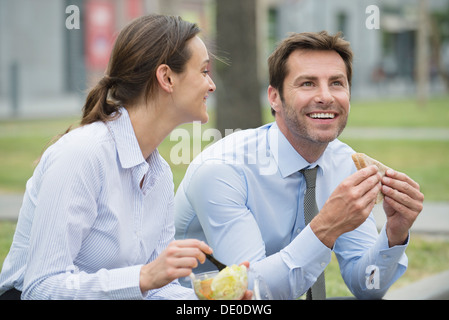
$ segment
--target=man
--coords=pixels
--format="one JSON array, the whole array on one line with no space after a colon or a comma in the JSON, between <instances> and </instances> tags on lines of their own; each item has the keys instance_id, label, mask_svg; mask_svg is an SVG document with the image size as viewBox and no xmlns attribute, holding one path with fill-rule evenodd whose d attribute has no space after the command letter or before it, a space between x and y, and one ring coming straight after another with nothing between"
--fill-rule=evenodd
<instances>
[{"instance_id":1,"label":"man","mask_svg":"<svg viewBox=\"0 0 449 320\"><path fill-rule=\"evenodd\" d=\"M276 122L255 129L240 131L225 138L203 151L189 167L175 197L177 239L195 237L205 241L213 248L215 257L228 265L249 259L253 271L264 279L275 299L295 299L307 291L320 278L334 251L338 259L342 275L350 291L359 299L379 299L404 272L408 261L404 252L409 241L409 230L422 208L424 198L417 183L404 174L390 169L382 179L375 165L357 171L351 157L354 152L350 147L336 139L345 127L350 109L350 94L353 54L348 43L338 35L332 36L326 32L293 34L282 42L269 58L270 84L268 90L268 97ZM308 224L304 212L308 210L306 170L317 167L315 194L319 212ZM379 190L385 195L383 205L387 220L379 234L371 212Z\"/></svg>"}]
</instances>

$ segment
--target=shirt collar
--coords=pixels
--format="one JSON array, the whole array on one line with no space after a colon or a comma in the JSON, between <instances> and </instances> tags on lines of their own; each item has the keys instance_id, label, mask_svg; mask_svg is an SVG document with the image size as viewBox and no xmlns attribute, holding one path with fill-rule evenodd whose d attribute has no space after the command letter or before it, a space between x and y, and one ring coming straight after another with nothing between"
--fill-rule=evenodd
<instances>
[{"instance_id":1,"label":"shirt collar","mask_svg":"<svg viewBox=\"0 0 449 320\"><path fill-rule=\"evenodd\" d=\"M318 165L325 173L327 165L325 158L326 150L317 161L310 163L303 158L293 147L284 135L280 130L276 122L274 122L269 130L268 135L270 150L277 164L282 177L285 178L305 168L312 168Z\"/></svg>"},{"instance_id":2,"label":"shirt collar","mask_svg":"<svg viewBox=\"0 0 449 320\"><path fill-rule=\"evenodd\" d=\"M121 107L118 112L120 113L117 118L112 121L106 123L112 134L115 141L118 154L120 162L123 168L130 168L139 165L145 161L141 150L139 145L128 113L125 108Z\"/></svg>"}]
</instances>

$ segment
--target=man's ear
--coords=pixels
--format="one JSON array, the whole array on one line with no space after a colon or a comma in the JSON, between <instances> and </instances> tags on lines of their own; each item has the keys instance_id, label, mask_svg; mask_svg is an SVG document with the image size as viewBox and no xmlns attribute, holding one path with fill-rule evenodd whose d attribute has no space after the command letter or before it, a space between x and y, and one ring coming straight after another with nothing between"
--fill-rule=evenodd
<instances>
[{"instance_id":1,"label":"man's ear","mask_svg":"<svg viewBox=\"0 0 449 320\"><path fill-rule=\"evenodd\" d=\"M165 91L169 93L173 93L173 84L172 77L173 73L171 69L168 65L164 64L162 64L157 68L156 73L156 77L160 87Z\"/></svg>"},{"instance_id":2,"label":"man's ear","mask_svg":"<svg viewBox=\"0 0 449 320\"><path fill-rule=\"evenodd\" d=\"M270 103L271 108L275 110L277 112L279 112L282 104L280 96L278 90L273 87L270 85L269 85L267 93L269 103Z\"/></svg>"}]
</instances>

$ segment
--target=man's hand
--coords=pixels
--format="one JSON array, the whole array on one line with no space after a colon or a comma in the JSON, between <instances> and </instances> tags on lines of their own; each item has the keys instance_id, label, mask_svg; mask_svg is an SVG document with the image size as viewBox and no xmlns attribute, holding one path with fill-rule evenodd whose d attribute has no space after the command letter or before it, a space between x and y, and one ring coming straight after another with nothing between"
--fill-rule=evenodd
<instances>
[{"instance_id":1,"label":"man's hand","mask_svg":"<svg viewBox=\"0 0 449 320\"><path fill-rule=\"evenodd\" d=\"M331 248L332 248L336 239L342 234L353 230L362 224L367 218L371 212L375 204L376 197L381 187L381 177L376 166L370 166L358 171L344 180L334 191L327 201L318 215L311 221L310 226L312 230L322 243Z\"/></svg>"},{"instance_id":2,"label":"man's hand","mask_svg":"<svg viewBox=\"0 0 449 320\"><path fill-rule=\"evenodd\" d=\"M424 195L420 191L419 185L405 174L389 169L386 173L382 180L382 192L384 195L384 202L383 206L387 219L386 231L390 247L403 244L407 238L409 230L423 208Z\"/></svg>"}]
</instances>

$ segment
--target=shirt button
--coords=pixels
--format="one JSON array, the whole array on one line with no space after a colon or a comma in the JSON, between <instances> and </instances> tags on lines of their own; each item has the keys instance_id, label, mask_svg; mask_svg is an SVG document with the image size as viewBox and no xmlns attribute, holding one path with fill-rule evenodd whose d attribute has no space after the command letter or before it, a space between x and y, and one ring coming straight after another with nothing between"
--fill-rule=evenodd
<instances>
[{"instance_id":1,"label":"shirt button","mask_svg":"<svg viewBox=\"0 0 449 320\"><path fill-rule=\"evenodd\" d=\"M297 235L298 234L302 231L301 230L299 227L296 231Z\"/></svg>"},{"instance_id":2,"label":"shirt button","mask_svg":"<svg viewBox=\"0 0 449 320\"><path fill-rule=\"evenodd\" d=\"M382 256L383 259L387 259L388 257L389 256L385 254L383 255Z\"/></svg>"},{"instance_id":3,"label":"shirt button","mask_svg":"<svg viewBox=\"0 0 449 320\"><path fill-rule=\"evenodd\" d=\"M322 266L320 267L325 267L326 265L325 261L324 263L323 261L320 265Z\"/></svg>"}]
</instances>

